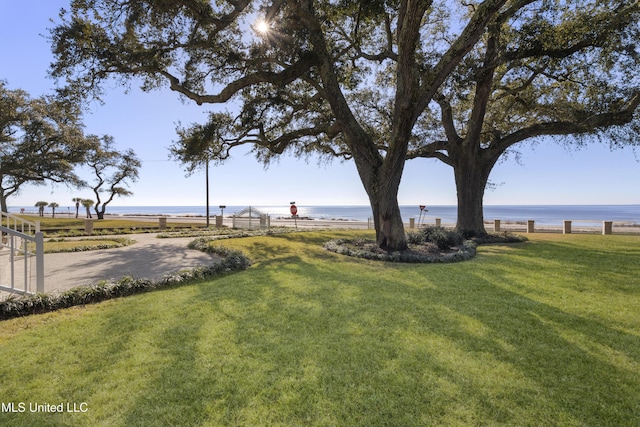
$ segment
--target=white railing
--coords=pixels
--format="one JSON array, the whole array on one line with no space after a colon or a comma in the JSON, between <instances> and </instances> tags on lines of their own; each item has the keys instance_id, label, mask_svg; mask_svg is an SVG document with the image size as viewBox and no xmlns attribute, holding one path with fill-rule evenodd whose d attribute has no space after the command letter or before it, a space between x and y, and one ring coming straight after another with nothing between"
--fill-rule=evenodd
<instances>
[{"instance_id":1,"label":"white railing","mask_svg":"<svg viewBox=\"0 0 640 427\"><path fill-rule=\"evenodd\" d=\"M40 231L40 221L31 222L12 214L0 211L0 226L4 226L7 228L26 234L34 234Z\"/></svg>"},{"instance_id":2,"label":"white railing","mask_svg":"<svg viewBox=\"0 0 640 427\"><path fill-rule=\"evenodd\" d=\"M28 293L44 293L44 253L43 234L40 230L39 222L31 222L4 212L0 212L0 291L22 294ZM35 292L33 287L35 281Z\"/></svg>"}]
</instances>

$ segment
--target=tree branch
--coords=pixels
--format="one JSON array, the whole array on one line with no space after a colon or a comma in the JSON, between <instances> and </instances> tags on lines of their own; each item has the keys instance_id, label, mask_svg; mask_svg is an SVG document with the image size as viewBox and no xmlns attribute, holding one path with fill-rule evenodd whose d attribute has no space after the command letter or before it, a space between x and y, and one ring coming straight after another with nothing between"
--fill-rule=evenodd
<instances>
[{"instance_id":1,"label":"tree branch","mask_svg":"<svg viewBox=\"0 0 640 427\"><path fill-rule=\"evenodd\" d=\"M441 85L465 56L476 44L485 32L486 26L508 0L487 0L478 5L469 22L460 35L440 59L438 63L430 70L425 75L426 80L417 99L415 111L416 117L424 111Z\"/></svg>"},{"instance_id":2,"label":"tree branch","mask_svg":"<svg viewBox=\"0 0 640 427\"><path fill-rule=\"evenodd\" d=\"M570 121L571 120L540 123L521 129L496 141L495 143L491 144L491 149L500 151L502 152L512 146L529 138L541 136L580 134L590 133L596 131L600 128L615 126L622 126L629 123L633 120L634 114L640 104L640 92L636 92L626 104L625 109L597 114L593 114L582 112L575 112L586 116L580 120Z\"/></svg>"},{"instance_id":3,"label":"tree branch","mask_svg":"<svg viewBox=\"0 0 640 427\"><path fill-rule=\"evenodd\" d=\"M293 131L287 132L274 139L269 139L263 129L260 129L256 139L252 141L246 141L256 143L264 147L277 154L282 154L287 147L293 142L301 139L305 137L309 137L318 136L324 134L333 138L340 132L338 124L325 124L313 127L300 128Z\"/></svg>"},{"instance_id":4,"label":"tree branch","mask_svg":"<svg viewBox=\"0 0 640 427\"><path fill-rule=\"evenodd\" d=\"M448 150L450 146L450 141L436 141L419 147L414 150L409 150L406 157L408 160L418 158L436 158L444 163L453 166L451 159L443 152Z\"/></svg>"},{"instance_id":5,"label":"tree branch","mask_svg":"<svg viewBox=\"0 0 640 427\"><path fill-rule=\"evenodd\" d=\"M177 77L165 70L145 70L148 72L157 72L163 76L169 81L171 89L193 100L199 105L206 103L223 103L227 101L234 95L243 89L261 83L269 83L274 85L283 86L297 79L302 77L308 72L310 68L319 64L319 60L317 56L310 52L305 52L302 56L299 61L278 73L264 71L251 74L234 81L226 86L216 95L200 95L185 87Z\"/></svg>"},{"instance_id":6,"label":"tree branch","mask_svg":"<svg viewBox=\"0 0 640 427\"><path fill-rule=\"evenodd\" d=\"M495 22L488 25L488 36L482 70L476 83L472 110L468 121L467 132L464 143L474 144L479 140L483 127L488 104L491 94L495 71L495 67L490 66L498 52L498 47L500 35L500 25Z\"/></svg>"},{"instance_id":7,"label":"tree branch","mask_svg":"<svg viewBox=\"0 0 640 427\"><path fill-rule=\"evenodd\" d=\"M619 26L622 22L634 19L632 15L640 10L640 4L637 0L625 7L621 6L612 13L605 13L600 16L594 16L590 26L584 33L584 37L567 46L563 47L554 46L550 47L544 46L539 40L535 40L534 45L527 50L521 46L515 51L505 52L502 58L498 58L498 63L504 63L511 61L533 57L566 58L586 48L600 46L607 42L607 34Z\"/></svg>"},{"instance_id":8,"label":"tree branch","mask_svg":"<svg viewBox=\"0 0 640 427\"><path fill-rule=\"evenodd\" d=\"M456 143L462 140L456 131L453 117L453 113L451 104L450 104L443 94L439 93L435 97L436 102L439 104L441 111L442 122L447 138L450 143Z\"/></svg>"}]
</instances>

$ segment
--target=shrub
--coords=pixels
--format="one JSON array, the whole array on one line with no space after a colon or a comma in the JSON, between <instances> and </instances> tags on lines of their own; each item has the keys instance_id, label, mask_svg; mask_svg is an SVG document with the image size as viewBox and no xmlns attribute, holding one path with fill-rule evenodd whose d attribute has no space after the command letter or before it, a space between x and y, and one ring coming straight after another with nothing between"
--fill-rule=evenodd
<instances>
[{"instance_id":1,"label":"shrub","mask_svg":"<svg viewBox=\"0 0 640 427\"><path fill-rule=\"evenodd\" d=\"M157 238L168 238L191 237L209 238L209 240L262 236L266 236L297 232L297 230L285 227L272 227L265 230L238 230L229 228L201 229L184 230L178 231L166 232L158 234Z\"/></svg>"},{"instance_id":2,"label":"shrub","mask_svg":"<svg viewBox=\"0 0 640 427\"><path fill-rule=\"evenodd\" d=\"M441 227L436 227L430 226L422 230L421 233L424 242L430 242L434 243L442 250L447 250L453 247L461 245L465 240L462 234L456 231L451 230L447 230Z\"/></svg>"},{"instance_id":3,"label":"shrub","mask_svg":"<svg viewBox=\"0 0 640 427\"><path fill-rule=\"evenodd\" d=\"M124 247L132 244L136 242L127 238L112 238L108 239L100 238L94 238L75 240L67 240L64 238L53 238L45 242L45 253L53 253L76 252L104 249L108 249ZM91 242L87 244L80 244L85 241ZM69 242L69 247L64 244Z\"/></svg>"},{"instance_id":4,"label":"shrub","mask_svg":"<svg viewBox=\"0 0 640 427\"><path fill-rule=\"evenodd\" d=\"M519 235L515 235L507 231L499 234L488 234L481 236L475 236L472 240L478 244L508 243L520 243L528 241L527 237Z\"/></svg>"},{"instance_id":5,"label":"shrub","mask_svg":"<svg viewBox=\"0 0 640 427\"><path fill-rule=\"evenodd\" d=\"M474 257L476 253L476 244L470 240L463 243L458 251L443 254L418 252L410 250L403 252L386 252L378 249L372 250L376 242L369 242L365 245L358 239L354 240L344 239L338 239L327 242L324 246L325 249L338 254L378 261L396 262L405 263L447 263L465 261Z\"/></svg>"},{"instance_id":6,"label":"shrub","mask_svg":"<svg viewBox=\"0 0 640 427\"><path fill-rule=\"evenodd\" d=\"M424 243L425 241L423 233L418 231L410 231L406 233L407 241L408 244L412 244L416 245Z\"/></svg>"}]
</instances>

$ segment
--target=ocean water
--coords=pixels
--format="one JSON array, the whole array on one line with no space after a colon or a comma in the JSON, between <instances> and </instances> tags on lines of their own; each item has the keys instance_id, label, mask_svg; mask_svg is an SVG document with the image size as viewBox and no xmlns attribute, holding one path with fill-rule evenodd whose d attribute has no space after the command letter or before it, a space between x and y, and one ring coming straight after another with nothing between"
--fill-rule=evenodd
<instances>
[{"instance_id":1,"label":"ocean water","mask_svg":"<svg viewBox=\"0 0 640 427\"><path fill-rule=\"evenodd\" d=\"M538 225L561 225L563 220L570 220L580 222L575 225L600 226L604 220L632 224L640 224L640 204L633 205L489 205L484 207L484 220L500 219L504 222L521 222L534 219ZM371 208L365 205L347 206L308 206L298 205L298 216L312 219L365 221L372 216ZM116 215L166 215L175 216L179 215L202 216L206 215L205 206L107 206L106 213ZM422 213L417 205L402 205L401 210L403 221L408 222L410 218L415 218L416 222L433 223L436 218L440 218L444 224L455 223L457 216L457 207L453 205L428 206ZM290 217L290 205L282 206L254 206L253 208L270 215L274 218L283 217ZM56 209L56 215L75 216L75 206L62 206ZM37 208L24 206L9 207L9 213L20 213L21 209L34 214ZM241 211L249 206L227 206L224 210L225 216ZM216 206L210 206L210 215L219 215L222 211ZM46 216L52 212L47 207ZM85 211L81 206L80 215Z\"/></svg>"}]
</instances>

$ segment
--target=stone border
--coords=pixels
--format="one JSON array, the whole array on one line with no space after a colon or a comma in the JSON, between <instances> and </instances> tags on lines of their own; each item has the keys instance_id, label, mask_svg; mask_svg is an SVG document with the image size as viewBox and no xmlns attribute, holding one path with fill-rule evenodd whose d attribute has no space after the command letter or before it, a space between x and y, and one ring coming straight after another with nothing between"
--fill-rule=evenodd
<instances>
[{"instance_id":1,"label":"stone border","mask_svg":"<svg viewBox=\"0 0 640 427\"><path fill-rule=\"evenodd\" d=\"M337 239L327 242L323 247L327 250L338 254L365 259L390 262L409 263L449 263L465 261L469 260L475 257L477 244L475 242L468 240L463 243L462 247L455 252L440 254L423 254L412 252L398 252L376 253L365 250L352 250L347 244L352 243L357 239Z\"/></svg>"}]
</instances>

